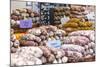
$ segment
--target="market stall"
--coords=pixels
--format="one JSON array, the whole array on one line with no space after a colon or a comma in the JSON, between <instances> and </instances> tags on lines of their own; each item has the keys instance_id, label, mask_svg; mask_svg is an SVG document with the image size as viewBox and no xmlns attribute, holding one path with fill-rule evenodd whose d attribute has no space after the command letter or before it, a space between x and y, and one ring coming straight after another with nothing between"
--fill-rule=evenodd
<instances>
[{"instance_id":1,"label":"market stall","mask_svg":"<svg viewBox=\"0 0 100 67\"><path fill-rule=\"evenodd\" d=\"M95 6L87 5L78 5L66 4L48 3L43 3L41 2L37 3L31 2L30 5L31 8L25 8L25 7L21 8L17 8L11 11L11 64L12 66L17 65L31 65L48 64L67 63L84 62L95 61L95 45L96 47L95 40ZM33 8L34 4L36 6L37 6L34 10ZM26 1L25 3L27 4L26 7L28 6L29 7ZM12 5L14 5L13 3ZM37 10L39 11L36 11Z\"/></svg>"}]
</instances>

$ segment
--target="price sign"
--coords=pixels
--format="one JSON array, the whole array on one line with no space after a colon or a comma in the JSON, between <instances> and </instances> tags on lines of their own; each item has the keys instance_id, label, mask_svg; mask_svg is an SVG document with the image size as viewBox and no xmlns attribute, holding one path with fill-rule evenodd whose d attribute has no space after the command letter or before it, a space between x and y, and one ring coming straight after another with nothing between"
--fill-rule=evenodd
<instances>
[{"instance_id":1,"label":"price sign","mask_svg":"<svg viewBox=\"0 0 100 67\"><path fill-rule=\"evenodd\" d=\"M20 28L32 28L32 20L20 20Z\"/></svg>"},{"instance_id":2,"label":"price sign","mask_svg":"<svg viewBox=\"0 0 100 67\"><path fill-rule=\"evenodd\" d=\"M61 47L61 41L59 40L49 40L48 43L49 48L50 47L59 48Z\"/></svg>"},{"instance_id":3,"label":"price sign","mask_svg":"<svg viewBox=\"0 0 100 67\"><path fill-rule=\"evenodd\" d=\"M62 18L61 19L61 24L64 24L70 20L70 18L65 16Z\"/></svg>"}]
</instances>

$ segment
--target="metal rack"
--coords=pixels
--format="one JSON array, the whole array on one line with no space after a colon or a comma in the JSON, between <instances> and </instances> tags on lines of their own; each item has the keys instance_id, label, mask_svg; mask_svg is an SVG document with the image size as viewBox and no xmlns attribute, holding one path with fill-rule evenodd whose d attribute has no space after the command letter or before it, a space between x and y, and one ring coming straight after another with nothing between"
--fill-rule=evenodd
<instances>
[{"instance_id":1,"label":"metal rack","mask_svg":"<svg viewBox=\"0 0 100 67\"><path fill-rule=\"evenodd\" d=\"M63 4L49 3L40 3L40 18L41 24L45 24L46 25L50 24L54 24L55 20L54 22L54 8L65 7L67 7L67 4Z\"/></svg>"}]
</instances>

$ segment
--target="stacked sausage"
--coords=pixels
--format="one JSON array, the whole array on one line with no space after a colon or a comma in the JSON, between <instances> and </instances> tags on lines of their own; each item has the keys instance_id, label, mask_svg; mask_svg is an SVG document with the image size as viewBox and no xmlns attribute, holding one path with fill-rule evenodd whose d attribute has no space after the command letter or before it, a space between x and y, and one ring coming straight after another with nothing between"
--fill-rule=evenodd
<instances>
[{"instance_id":1,"label":"stacked sausage","mask_svg":"<svg viewBox=\"0 0 100 67\"><path fill-rule=\"evenodd\" d=\"M90 30L87 31L83 30L81 31L76 31L69 34L68 33L68 37L66 37L64 41L64 45L62 45L62 49L64 49L67 53L69 55L69 59L71 55L71 59L68 60L71 62L84 61L82 60L87 61L85 59L90 57L91 59L93 57L94 59L95 53L95 32ZM75 55L78 57L73 57L73 61L72 59L72 56L76 56ZM72 54L70 54L71 51Z\"/></svg>"},{"instance_id":2,"label":"stacked sausage","mask_svg":"<svg viewBox=\"0 0 100 67\"><path fill-rule=\"evenodd\" d=\"M95 28L94 27L94 23L88 21L84 21L84 22L81 20L77 18L71 18L69 21L62 25L62 29L63 27L66 32L70 32L80 30L94 30Z\"/></svg>"},{"instance_id":3,"label":"stacked sausage","mask_svg":"<svg viewBox=\"0 0 100 67\"><path fill-rule=\"evenodd\" d=\"M19 40L17 40L16 35L15 37L14 31L15 30L11 29L11 40L10 38L11 43L10 41L11 47L11 52L14 53L15 53L20 44Z\"/></svg>"},{"instance_id":4,"label":"stacked sausage","mask_svg":"<svg viewBox=\"0 0 100 67\"><path fill-rule=\"evenodd\" d=\"M32 19L32 20L34 23L39 22L39 14L38 13L33 11L33 10L25 8L21 9L17 9L12 11L11 16L11 25L12 27L16 27L17 26L18 27L20 23L20 20L31 19Z\"/></svg>"},{"instance_id":5,"label":"stacked sausage","mask_svg":"<svg viewBox=\"0 0 100 67\"><path fill-rule=\"evenodd\" d=\"M87 30L75 31L68 34L63 30L56 27L56 26L49 25L47 26L41 26L37 28L29 29L26 34L21 37L19 41L20 43L19 47L18 48L15 53L11 53L11 59L12 65L31 65L46 64L63 63L69 63L76 62L87 61L87 59L91 58L90 62L91 61L96 60L94 59L95 57L95 31L91 30ZM61 41L61 45L60 48L50 47L49 47L47 42L50 40L59 40Z\"/></svg>"},{"instance_id":6,"label":"stacked sausage","mask_svg":"<svg viewBox=\"0 0 100 67\"><path fill-rule=\"evenodd\" d=\"M71 5L70 8L70 16L74 18L80 18L81 19L86 17L84 16L88 13L85 12L86 8L86 6L82 5L84 6L75 5Z\"/></svg>"}]
</instances>

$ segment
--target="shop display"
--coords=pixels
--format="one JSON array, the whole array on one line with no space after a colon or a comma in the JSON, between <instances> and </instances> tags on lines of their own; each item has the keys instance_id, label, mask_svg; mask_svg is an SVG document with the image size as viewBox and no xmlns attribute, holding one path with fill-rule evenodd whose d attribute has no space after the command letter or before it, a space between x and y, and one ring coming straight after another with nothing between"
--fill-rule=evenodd
<instances>
[{"instance_id":1,"label":"shop display","mask_svg":"<svg viewBox=\"0 0 100 67\"><path fill-rule=\"evenodd\" d=\"M96 47L95 34L95 22L93 17L91 18L87 16L90 13L88 12L94 12L95 14L95 10L93 11L90 10L93 8L93 10L95 6L89 5L80 5L64 4L48 3L38 2L40 3L30 2L32 3L31 8L27 7L27 4L25 7L21 8L16 8L18 7L12 8L11 9L11 26L11 32L10 30L11 36L10 42L11 48L11 66L13 67L17 66L30 65L37 65L56 64L67 63L86 62L90 62L95 61L95 56L96 50L95 52ZM14 6L13 1L10 1L12 2L11 7L13 4ZM38 8L34 8L34 6L38 6ZM35 9L40 10L36 12ZM90 7L91 7L91 9L86 9ZM91 13L92 15L90 16L93 16L93 14ZM93 20L90 20L91 19Z\"/></svg>"},{"instance_id":2,"label":"shop display","mask_svg":"<svg viewBox=\"0 0 100 67\"><path fill-rule=\"evenodd\" d=\"M11 51L13 53L15 53L17 49L20 45L20 43L18 39L17 40L15 33L14 35L14 31L15 30L11 29L11 41L10 39Z\"/></svg>"},{"instance_id":3,"label":"shop display","mask_svg":"<svg viewBox=\"0 0 100 67\"><path fill-rule=\"evenodd\" d=\"M71 18L70 20L62 25L61 26L68 32L76 31L77 30L95 30L94 23L93 23L89 21L87 21L83 22L82 20L75 18Z\"/></svg>"},{"instance_id":4,"label":"shop display","mask_svg":"<svg viewBox=\"0 0 100 67\"><path fill-rule=\"evenodd\" d=\"M65 14L67 14L63 11L67 11L65 10L68 9L63 7L67 7L67 4L61 4L47 3L40 3L40 10L41 14L40 12L41 18L41 23L44 24L48 25L49 24L54 24L52 25L57 24L61 23L60 22L60 18ZM59 13L55 11L57 11L56 7L57 8L60 10L57 10L63 12L63 14L59 12ZM57 16L59 17L54 17L54 15ZM55 18L55 22L54 20ZM59 7L60 8L58 8L58 7ZM54 9L55 9L55 10L54 11ZM55 12L55 13L54 14L54 12Z\"/></svg>"},{"instance_id":5,"label":"shop display","mask_svg":"<svg viewBox=\"0 0 100 67\"><path fill-rule=\"evenodd\" d=\"M63 16L69 16L70 12L69 9L70 11L70 7L66 6L62 7L58 7L52 8L50 10L50 15L51 13L50 18L52 18L51 22L53 22L53 24L60 24L61 22L60 21L62 17L63 19Z\"/></svg>"},{"instance_id":6,"label":"shop display","mask_svg":"<svg viewBox=\"0 0 100 67\"><path fill-rule=\"evenodd\" d=\"M27 28L31 28L36 25L37 23L40 22L40 19L39 19L39 13L32 11L32 9L28 9L28 8L21 8L21 9L17 9L12 11L12 13L11 13L11 28L13 28L15 30L15 32L20 32L22 33L25 32L27 30ZM26 22L26 23L23 23ZM26 25L26 26L25 25ZM23 28L23 29L22 29ZM26 28L26 29L25 28Z\"/></svg>"}]
</instances>

